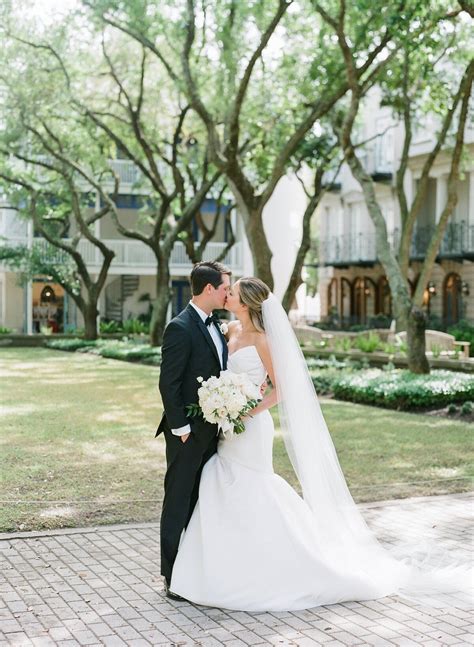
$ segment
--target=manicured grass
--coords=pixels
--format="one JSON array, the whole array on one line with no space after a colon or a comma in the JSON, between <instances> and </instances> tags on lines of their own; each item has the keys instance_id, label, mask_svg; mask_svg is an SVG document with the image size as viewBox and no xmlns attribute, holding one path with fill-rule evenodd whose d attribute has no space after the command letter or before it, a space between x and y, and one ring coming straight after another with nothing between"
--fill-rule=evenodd
<instances>
[{"instance_id":1,"label":"manicured grass","mask_svg":"<svg viewBox=\"0 0 474 647\"><path fill-rule=\"evenodd\" d=\"M161 415L157 368L105 359L92 355L35 349L0 349L1 457L2 491L0 513L0 531L158 520L165 463L163 438L155 439L154 434ZM402 413L339 401L322 399L323 409L350 487L356 500L363 501L419 495L466 491L472 486L469 480L453 480L474 475L472 445L467 424L423 415ZM274 449L275 470L296 486L278 429Z\"/></svg>"}]
</instances>

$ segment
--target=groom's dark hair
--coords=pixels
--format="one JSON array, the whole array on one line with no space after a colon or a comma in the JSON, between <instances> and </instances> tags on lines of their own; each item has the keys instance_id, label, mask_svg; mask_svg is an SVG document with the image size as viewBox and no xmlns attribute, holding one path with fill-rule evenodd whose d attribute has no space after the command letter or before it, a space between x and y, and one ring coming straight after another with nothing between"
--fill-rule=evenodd
<instances>
[{"instance_id":1,"label":"groom's dark hair","mask_svg":"<svg viewBox=\"0 0 474 647\"><path fill-rule=\"evenodd\" d=\"M201 294L207 284L211 284L215 289L223 282L222 275L225 274L231 276L231 270L221 263L214 261L210 261L208 262L200 262L195 264L190 275L190 283L193 296Z\"/></svg>"}]
</instances>

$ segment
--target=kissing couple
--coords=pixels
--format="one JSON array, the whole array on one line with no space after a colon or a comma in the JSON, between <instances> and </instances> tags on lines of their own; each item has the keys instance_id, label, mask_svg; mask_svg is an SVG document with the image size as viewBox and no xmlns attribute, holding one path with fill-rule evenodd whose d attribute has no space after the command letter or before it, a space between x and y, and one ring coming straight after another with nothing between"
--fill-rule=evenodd
<instances>
[{"instance_id":1,"label":"kissing couple","mask_svg":"<svg viewBox=\"0 0 474 647\"><path fill-rule=\"evenodd\" d=\"M156 436L164 433L167 466L160 528L161 568L167 597L213 607L254 612L299 610L346 601L371 600L394 594L439 605L445 591L465 591L469 583L469 564L446 565L443 557L426 565L413 550L401 560L380 544L363 519L349 491L303 355L283 307L264 282L254 277L241 278L231 285L231 272L219 262L202 262L195 265L190 276L192 298L186 308L168 323L164 334L159 385L164 411ZM219 436L217 424L186 416L186 406L198 402L198 377L206 380L226 369L236 373L245 373L258 386L270 379L271 386L255 408L245 417L245 432L227 437ZM272 469L272 451L275 427L270 410L278 403L280 431L302 491L302 497ZM221 325L212 311L226 309L235 317L227 326Z\"/></svg>"}]
</instances>

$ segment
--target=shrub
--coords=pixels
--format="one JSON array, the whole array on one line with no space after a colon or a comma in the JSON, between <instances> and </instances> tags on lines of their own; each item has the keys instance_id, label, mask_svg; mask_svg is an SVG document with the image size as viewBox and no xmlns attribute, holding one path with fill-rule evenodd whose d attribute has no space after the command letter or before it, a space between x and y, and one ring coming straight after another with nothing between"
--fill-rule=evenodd
<instances>
[{"instance_id":1,"label":"shrub","mask_svg":"<svg viewBox=\"0 0 474 647\"><path fill-rule=\"evenodd\" d=\"M379 346L381 341L379 335L371 332L368 336L358 336L354 343L355 347L364 352L370 353L376 350Z\"/></svg>"},{"instance_id":2,"label":"shrub","mask_svg":"<svg viewBox=\"0 0 474 647\"><path fill-rule=\"evenodd\" d=\"M455 404L452 403L448 405L447 411L449 415L453 415L456 414L457 410L457 408Z\"/></svg>"},{"instance_id":3,"label":"shrub","mask_svg":"<svg viewBox=\"0 0 474 647\"><path fill-rule=\"evenodd\" d=\"M351 366L349 362L342 360L337 360L335 355L331 355L328 359L312 358L308 358L306 361L309 370L311 371L315 369L326 368L340 368L338 369L348 368Z\"/></svg>"},{"instance_id":4,"label":"shrub","mask_svg":"<svg viewBox=\"0 0 474 647\"><path fill-rule=\"evenodd\" d=\"M470 342L470 356L474 356L474 325L467 320L466 319L462 319L455 325L448 328L447 332L455 337L456 341L463 341Z\"/></svg>"},{"instance_id":5,"label":"shrub","mask_svg":"<svg viewBox=\"0 0 474 647\"><path fill-rule=\"evenodd\" d=\"M337 380L339 373L338 369L332 369L324 369L320 371L315 372L311 372L311 378L316 391L319 394L325 394L333 392L333 383Z\"/></svg>"},{"instance_id":6,"label":"shrub","mask_svg":"<svg viewBox=\"0 0 474 647\"><path fill-rule=\"evenodd\" d=\"M88 341L80 339L56 340L49 341L45 344L49 347L60 350L74 351L94 354L106 358L138 362L155 365L159 365L161 358L161 349L158 347L153 347L148 344L138 343L125 339L121 341L117 340L106 340Z\"/></svg>"},{"instance_id":7,"label":"shrub","mask_svg":"<svg viewBox=\"0 0 474 647\"><path fill-rule=\"evenodd\" d=\"M100 334L113 334L122 332L126 334L148 334L149 330L149 324L137 318L131 318L121 322L112 320L110 321L100 321Z\"/></svg>"},{"instance_id":8,"label":"shrub","mask_svg":"<svg viewBox=\"0 0 474 647\"><path fill-rule=\"evenodd\" d=\"M344 337L342 338L336 339L334 346L336 351L340 352L342 351L347 352L351 350L352 344L352 340L348 337Z\"/></svg>"},{"instance_id":9,"label":"shrub","mask_svg":"<svg viewBox=\"0 0 474 647\"><path fill-rule=\"evenodd\" d=\"M148 334L149 330L149 324L144 322L137 319L129 319L124 321L122 325L122 330L127 334Z\"/></svg>"},{"instance_id":10,"label":"shrub","mask_svg":"<svg viewBox=\"0 0 474 647\"><path fill-rule=\"evenodd\" d=\"M121 327L119 322L112 320L110 321L100 321L99 330L101 334L111 334L116 333L121 331Z\"/></svg>"},{"instance_id":11,"label":"shrub","mask_svg":"<svg viewBox=\"0 0 474 647\"><path fill-rule=\"evenodd\" d=\"M474 399L474 381L470 375L442 370L434 371L427 375L414 374L406 370L383 371L379 369L371 369L358 373L339 374L332 384L334 395L340 399L406 410L436 406L443 406L453 402L461 402Z\"/></svg>"},{"instance_id":12,"label":"shrub","mask_svg":"<svg viewBox=\"0 0 474 647\"><path fill-rule=\"evenodd\" d=\"M58 350L69 351L73 352L80 349L94 347L97 342L78 338L72 338L74 339L69 339L49 340L45 342L45 346Z\"/></svg>"},{"instance_id":13,"label":"shrub","mask_svg":"<svg viewBox=\"0 0 474 647\"><path fill-rule=\"evenodd\" d=\"M469 415L473 413L474 409L474 407L473 402L469 401L467 401L462 404L461 409L461 415Z\"/></svg>"},{"instance_id":14,"label":"shrub","mask_svg":"<svg viewBox=\"0 0 474 647\"><path fill-rule=\"evenodd\" d=\"M426 328L430 330L446 331L446 328L444 324L442 319L437 315L433 314L429 314L427 318L426 324Z\"/></svg>"},{"instance_id":15,"label":"shrub","mask_svg":"<svg viewBox=\"0 0 474 647\"><path fill-rule=\"evenodd\" d=\"M313 348L317 349L326 348L328 345L328 341L326 340L324 340L320 339L322 340L310 342L310 344Z\"/></svg>"},{"instance_id":16,"label":"shrub","mask_svg":"<svg viewBox=\"0 0 474 647\"><path fill-rule=\"evenodd\" d=\"M360 332L368 330L368 325L364 324L352 324L354 325L350 325L348 330L351 332Z\"/></svg>"},{"instance_id":17,"label":"shrub","mask_svg":"<svg viewBox=\"0 0 474 647\"><path fill-rule=\"evenodd\" d=\"M392 321L392 317L384 314L379 314L369 318L369 326L372 328L389 329Z\"/></svg>"},{"instance_id":18,"label":"shrub","mask_svg":"<svg viewBox=\"0 0 474 647\"><path fill-rule=\"evenodd\" d=\"M380 345L380 349L384 352L391 355L395 354L397 351L397 347L394 343L388 342L381 342Z\"/></svg>"},{"instance_id":19,"label":"shrub","mask_svg":"<svg viewBox=\"0 0 474 647\"><path fill-rule=\"evenodd\" d=\"M145 359L151 360L157 360L158 364L161 356L161 348L149 346L148 344L134 344L130 342L120 341L103 344L99 349L99 353L102 357L130 361L141 361ZM149 363L155 363L154 361L150 361Z\"/></svg>"},{"instance_id":20,"label":"shrub","mask_svg":"<svg viewBox=\"0 0 474 647\"><path fill-rule=\"evenodd\" d=\"M13 332L13 330L9 328L0 326L0 334L9 334Z\"/></svg>"},{"instance_id":21,"label":"shrub","mask_svg":"<svg viewBox=\"0 0 474 647\"><path fill-rule=\"evenodd\" d=\"M399 352L404 355L407 355L408 350L408 346L406 341L403 341L399 344L398 348L398 352Z\"/></svg>"}]
</instances>

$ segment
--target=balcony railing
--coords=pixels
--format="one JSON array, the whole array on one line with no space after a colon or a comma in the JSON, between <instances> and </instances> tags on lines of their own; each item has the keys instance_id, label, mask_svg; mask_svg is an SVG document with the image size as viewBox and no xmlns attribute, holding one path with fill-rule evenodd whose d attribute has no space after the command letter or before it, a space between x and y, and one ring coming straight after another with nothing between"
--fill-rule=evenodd
<instances>
[{"instance_id":1,"label":"balcony railing","mask_svg":"<svg viewBox=\"0 0 474 647\"><path fill-rule=\"evenodd\" d=\"M330 236L319 241L318 250L319 265L332 265L371 264L377 262L378 258L376 250L376 238L375 233L360 233L338 236ZM449 223L442 240L438 254L439 258L474 258L474 225L467 225L465 221L458 223ZM410 250L410 259L423 259L434 231L434 227L417 227L413 233ZM399 249L400 232L397 228L388 233L391 249Z\"/></svg>"},{"instance_id":2,"label":"balcony railing","mask_svg":"<svg viewBox=\"0 0 474 647\"><path fill-rule=\"evenodd\" d=\"M142 175L137 166L132 162L128 160L114 159L110 159L109 164L112 169L117 175L120 182L120 186L127 185L133 185L141 179Z\"/></svg>"},{"instance_id":3,"label":"balcony railing","mask_svg":"<svg viewBox=\"0 0 474 647\"><path fill-rule=\"evenodd\" d=\"M152 250L140 241L111 239L102 241L107 247L115 252L115 256L112 262L112 268L122 268L129 273L133 273L133 269L156 269L157 262ZM81 238L77 248L87 265L92 268L101 265L102 257L100 250L89 241ZM170 261L171 269L182 269L188 272L192 266L183 243L176 242L173 248ZM63 262L69 258L68 254L49 244L44 238L34 238L32 244L44 252L46 259L59 262ZM242 243L235 243L227 253L223 261L230 269L237 270L242 269ZM203 260L214 260L223 252L226 246L226 242L212 242L207 245L203 255ZM27 246L28 242L27 238L10 238L4 243L10 245ZM64 242L70 242L66 238Z\"/></svg>"}]
</instances>

